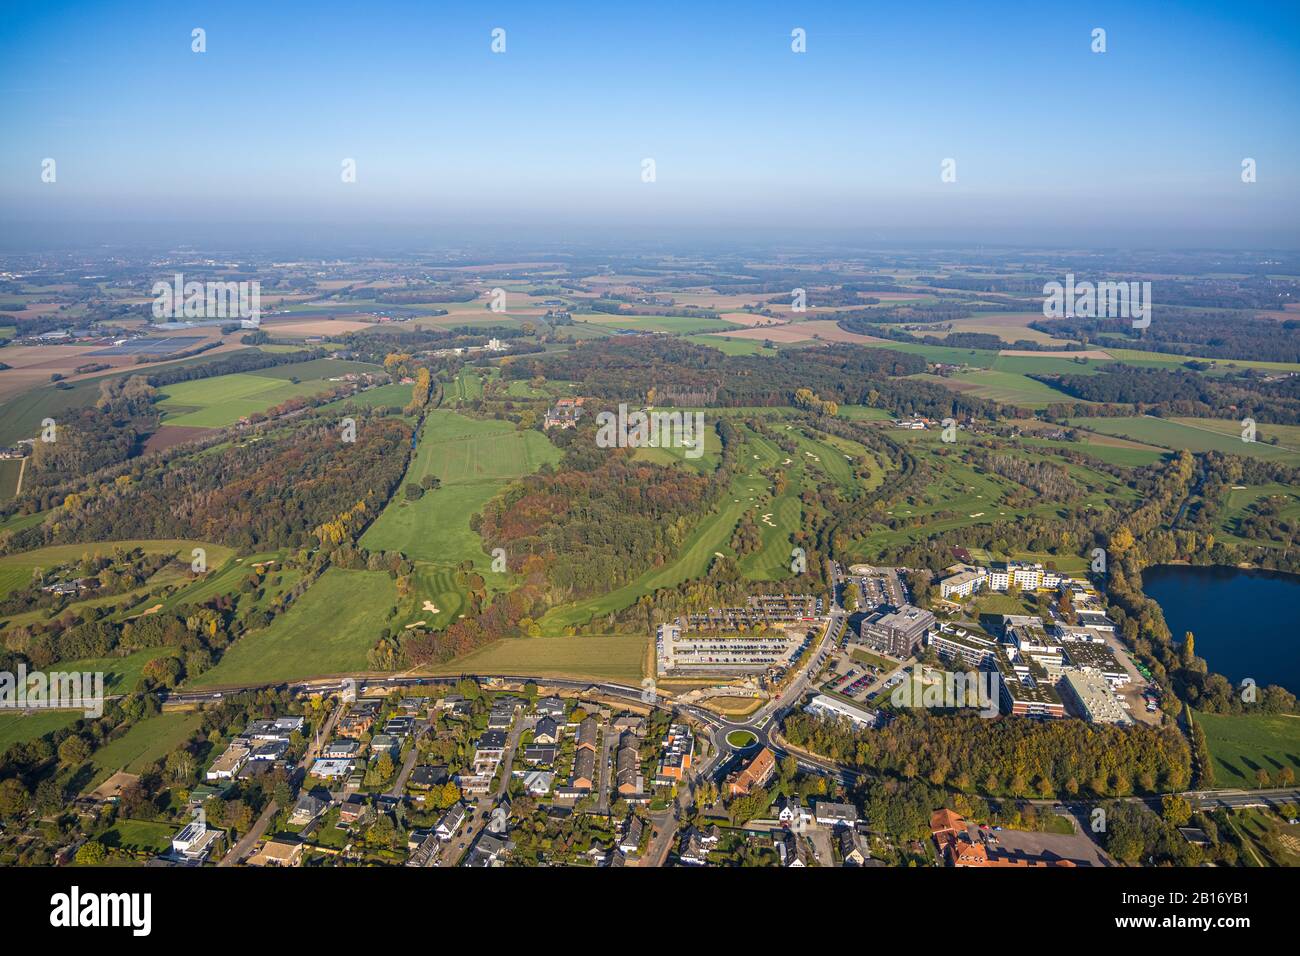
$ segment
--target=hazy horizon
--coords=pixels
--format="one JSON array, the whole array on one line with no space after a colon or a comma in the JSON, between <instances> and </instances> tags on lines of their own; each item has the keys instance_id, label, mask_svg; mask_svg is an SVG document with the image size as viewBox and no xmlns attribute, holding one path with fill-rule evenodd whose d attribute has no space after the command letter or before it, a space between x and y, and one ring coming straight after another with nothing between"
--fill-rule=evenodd
<instances>
[{"instance_id":1,"label":"hazy horizon","mask_svg":"<svg viewBox=\"0 0 1300 956\"><path fill-rule=\"evenodd\" d=\"M13 12L0 37L0 77L6 135L0 146L0 221L7 250L128 237L239 241L243 233L275 241L411 236L413 240L534 236L573 241L732 237L776 245L782 241L1284 249L1300 247L1300 123L1300 14L1292 4L1253 5L1245 18L1228 2L1185 3L1176 11L1104 3L1078 13L1005 2L978 9L946 2L885 11L759 4L719 12L682 5L614 12L581 3L558 13L517 4L445 10L411 2L357 9L339 4L105 4L89 10L58 2ZM205 29L206 52L192 52L192 29ZM1094 27L1106 30L1106 52L1092 52ZM806 53L791 51L795 28L806 30ZM955 159L956 182L941 182L942 163ZM1257 181L1241 181L1246 158L1256 161ZM491 51L496 28L505 30L505 53ZM56 162L55 182L41 180L46 159ZM346 160L355 161L355 182L342 181ZM646 159L654 160L654 182L642 181Z\"/></svg>"}]
</instances>

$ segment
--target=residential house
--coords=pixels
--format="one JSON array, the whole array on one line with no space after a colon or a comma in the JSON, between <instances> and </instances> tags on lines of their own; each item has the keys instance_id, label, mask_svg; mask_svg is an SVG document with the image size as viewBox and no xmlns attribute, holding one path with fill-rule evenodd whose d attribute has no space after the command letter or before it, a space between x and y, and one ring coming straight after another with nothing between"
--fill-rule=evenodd
<instances>
[{"instance_id":1,"label":"residential house","mask_svg":"<svg viewBox=\"0 0 1300 956\"><path fill-rule=\"evenodd\" d=\"M307 793L302 793L293 806L289 819L290 824L296 826L305 826L324 812L328 805L327 801Z\"/></svg>"},{"instance_id":2,"label":"residential house","mask_svg":"<svg viewBox=\"0 0 1300 956\"><path fill-rule=\"evenodd\" d=\"M171 842L171 853L174 859L195 864L204 862L217 851L224 841L224 831L207 827L205 823L196 821L188 824L175 835Z\"/></svg>"},{"instance_id":3,"label":"residential house","mask_svg":"<svg viewBox=\"0 0 1300 956\"><path fill-rule=\"evenodd\" d=\"M250 755L251 749L241 742L232 742L229 746L213 763L206 772L206 779L211 780L233 779Z\"/></svg>"},{"instance_id":4,"label":"residential house","mask_svg":"<svg viewBox=\"0 0 1300 956\"><path fill-rule=\"evenodd\" d=\"M276 739L264 740L256 744L249 754L249 761L275 761L284 759L289 749L289 740L276 738Z\"/></svg>"},{"instance_id":5,"label":"residential house","mask_svg":"<svg viewBox=\"0 0 1300 956\"><path fill-rule=\"evenodd\" d=\"M272 838L264 842L257 852L247 860L249 866L301 867L304 853L304 845L301 841L276 838Z\"/></svg>"},{"instance_id":6,"label":"residential house","mask_svg":"<svg viewBox=\"0 0 1300 956\"><path fill-rule=\"evenodd\" d=\"M483 868L504 866L509 847L507 840L503 837L485 831L480 834L471 847L468 855L463 865L467 867Z\"/></svg>"},{"instance_id":7,"label":"residential house","mask_svg":"<svg viewBox=\"0 0 1300 956\"><path fill-rule=\"evenodd\" d=\"M555 719L550 717L543 717L538 720L534 730L533 743L538 744L554 744L558 743L560 735L559 725Z\"/></svg>"},{"instance_id":8,"label":"residential house","mask_svg":"<svg viewBox=\"0 0 1300 956\"><path fill-rule=\"evenodd\" d=\"M350 712L340 717L336 725L336 732L339 736L351 738L361 738L369 733L374 723L374 714L363 712Z\"/></svg>"},{"instance_id":9,"label":"residential house","mask_svg":"<svg viewBox=\"0 0 1300 956\"><path fill-rule=\"evenodd\" d=\"M839 845L840 855L844 865L859 867L864 866L870 857L863 836L854 827L841 827L835 832Z\"/></svg>"},{"instance_id":10,"label":"residential house","mask_svg":"<svg viewBox=\"0 0 1300 956\"><path fill-rule=\"evenodd\" d=\"M383 726L382 731L384 734L398 737L406 737L413 731L415 722L413 717L409 716L400 716L389 719Z\"/></svg>"},{"instance_id":11,"label":"residential house","mask_svg":"<svg viewBox=\"0 0 1300 956\"><path fill-rule=\"evenodd\" d=\"M371 809L368 804L364 802L363 798L353 796L339 804L339 827L350 827L359 825L367 821L371 815Z\"/></svg>"},{"instance_id":12,"label":"residential house","mask_svg":"<svg viewBox=\"0 0 1300 956\"><path fill-rule=\"evenodd\" d=\"M360 752L360 742L353 739L341 739L329 742L321 748L320 757L327 759L349 759L358 757Z\"/></svg>"},{"instance_id":13,"label":"residential house","mask_svg":"<svg viewBox=\"0 0 1300 956\"><path fill-rule=\"evenodd\" d=\"M679 840L678 853L678 859L680 863L690 866L702 866L707 864L707 851L699 834L694 828L688 828Z\"/></svg>"},{"instance_id":14,"label":"residential house","mask_svg":"<svg viewBox=\"0 0 1300 956\"><path fill-rule=\"evenodd\" d=\"M312 765L310 771L311 775L327 780L336 779L347 779L351 774L355 765L355 761L351 759L318 759Z\"/></svg>"},{"instance_id":15,"label":"residential house","mask_svg":"<svg viewBox=\"0 0 1300 956\"><path fill-rule=\"evenodd\" d=\"M435 828L435 833L445 842L452 839L468 815L468 808L466 804L459 802L448 809L439 820Z\"/></svg>"},{"instance_id":16,"label":"residential house","mask_svg":"<svg viewBox=\"0 0 1300 956\"><path fill-rule=\"evenodd\" d=\"M448 769L444 766L419 765L413 769L407 782L409 788L419 790L428 790L436 786L441 786L446 783L449 778Z\"/></svg>"},{"instance_id":17,"label":"residential house","mask_svg":"<svg viewBox=\"0 0 1300 956\"><path fill-rule=\"evenodd\" d=\"M256 720L249 723L242 736L258 741L287 740L292 733L301 731L303 724L303 717L288 717L274 719Z\"/></svg>"},{"instance_id":18,"label":"residential house","mask_svg":"<svg viewBox=\"0 0 1300 956\"><path fill-rule=\"evenodd\" d=\"M187 805L191 807L203 806L211 798L225 798L235 785L231 782L226 780L219 780L212 783L205 783L195 786L190 792Z\"/></svg>"},{"instance_id":19,"label":"residential house","mask_svg":"<svg viewBox=\"0 0 1300 956\"><path fill-rule=\"evenodd\" d=\"M777 818L782 825L788 827L803 827L812 822L812 816L802 802L801 798L797 795L793 795L784 799Z\"/></svg>"},{"instance_id":20,"label":"residential house","mask_svg":"<svg viewBox=\"0 0 1300 956\"><path fill-rule=\"evenodd\" d=\"M585 748L579 750L575 757L573 771L569 785L575 789L589 791L594 787L596 775L594 750Z\"/></svg>"},{"instance_id":21,"label":"residential house","mask_svg":"<svg viewBox=\"0 0 1300 956\"><path fill-rule=\"evenodd\" d=\"M639 848L644 831L644 822L639 816L631 815L623 828L623 832L618 844L618 849L628 856L636 853Z\"/></svg>"},{"instance_id":22,"label":"residential house","mask_svg":"<svg viewBox=\"0 0 1300 956\"><path fill-rule=\"evenodd\" d=\"M456 782L462 793L468 796L480 796L488 793L491 789L492 775L478 773L474 774L461 774L456 776Z\"/></svg>"},{"instance_id":23,"label":"residential house","mask_svg":"<svg viewBox=\"0 0 1300 956\"><path fill-rule=\"evenodd\" d=\"M743 770L729 779L729 792L732 796L747 795L753 790L763 787L769 782L776 772L776 759L770 748L764 747Z\"/></svg>"},{"instance_id":24,"label":"residential house","mask_svg":"<svg viewBox=\"0 0 1300 956\"><path fill-rule=\"evenodd\" d=\"M638 741L637 737L630 732L624 732L620 740L615 762L615 785L617 793L623 797L632 797L640 795L643 789Z\"/></svg>"},{"instance_id":25,"label":"residential house","mask_svg":"<svg viewBox=\"0 0 1300 956\"><path fill-rule=\"evenodd\" d=\"M670 784L682 780L692 764L694 745L694 738L686 724L671 724L665 736L662 755L658 768L655 781L656 785Z\"/></svg>"},{"instance_id":26,"label":"residential house","mask_svg":"<svg viewBox=\"0 0 1300 956\"><path fill-rule=\"evenodd\" d=\"M533 764L542 764L549 765L554 764L558 753L557 747L553 745L534 745L525 746L522 756L524 761Z\"/></svg>"},{"instance_id":27,"label":"residential house","mask_svg":"<svg viewBox=\"0 0 1300 956\"><path fill-rule=\"evenodd\" d=\"M645 731L645 722L644 718L634 715L622 715L615 719L612 726L614 731L619 734L630 733L638 737L642 736Z\"/></svg>"},{"instance_id":28,"label":"residential house","mask_svg":"<svg viewBox=\"0 0 1300 956\"><path fill-rule=\"evenodd\" d=\"M549 717L556 720L564 719L565 713L565 705L561 698L553 696L538 699L534 707L534 711L538 716Z\"/></svg>"},{"instance_id":29,"label":"residential house","mask_svg":"<svg viewBox=\"0 0 1300 956\"><path fill-rule=\"evenodd\" d=\"M552 791L556 774L551 771L531 770L517 774L522 778L526 792L533 796L544 796Z\"/></svg>"},{"instance_id":30,"label":"residential house","mask_svg":"<svg viewBox=\"0 0 1300 956\"><path fill-rule=\"evenodd\" d=\"M806 840L800 836L790 831L783 831L773 835L773 841L782 865L786 867L805 868L811 864L812 856Z\"/></svg>"},{"instance_id":31,"label":"residential house","mask_svg":"<svg viewBox=\"0 0 1300 956\"><path fill-rule=\"evenodd\" d=\"M503 758L505 746L507 742L507 735L502 731L490 730L483 733L476 746L474 761L474 767L476 775L484 775L491 777L495 772L497 766Z\"/></svg>"},{"instance_id":32,"label":"residential house","mask_svg":"<svg viewBox=\"0 0 1300 956\"><path fill-rule=\"evenodd\" d=\"M852 827L857 823L858 815L856 808L850 804L819 800L814 803L814 818L819 825L830 827Z\"/></svg>"}]
</instances>

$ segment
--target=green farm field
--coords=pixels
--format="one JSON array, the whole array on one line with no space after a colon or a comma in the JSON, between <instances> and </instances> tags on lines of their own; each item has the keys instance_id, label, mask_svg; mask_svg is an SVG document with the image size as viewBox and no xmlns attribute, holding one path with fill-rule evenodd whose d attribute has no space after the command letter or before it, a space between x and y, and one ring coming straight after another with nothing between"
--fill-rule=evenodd
<instances>
[{"instance_id":1,"label":"green farm field","mask_svg":"<svg viewBox=\"0 0 1300 956\"><path fill-rule=\"evenodd\" d=\"M286 612L276 617L269 627L246 634L231 646L217 665L194 680L194 687L257 684L368 670L368 653L388 623L389 611L397 605L396 585L386 572L356 571L330 567Z\"/></svg>"},{"instance_id":2,"label":"green farm field","mask_svg":"<svg viewBox=\"0 0 1300 956\"><path fill-rule=\"evenodd\" d=\"M1001 403L1032 408L1043 408L1055 402L1073 401L1068 395L1022 373L992 369L977 369L970 371L957 373L950 377L942 377L925 374L914 377L933 381L958 391Z\"/></svg>"},{"instance_id":3,"label":"green farm field","mask_svg":"<svg viewBox=\"0 0 1300 956\"><path fill-rule=\"evenodd\" d=\"M838 410L838 416L857 421L890 421L894 416L886 409L860 405L839 405Z\"/></svg>"},{"instance_id":4,"label":"green farm field","mask_svg":"<svg viewBox=\"0 0 1300 956\"><path fill-rule=\"evenodd\" d=\"M0 463L0 502L7 501L16 496L19 475L24 465L24 460L18 459L2 459Z\"/></svg>"},{"instance_id":5,"label":"green farm field","mask_svg":"<svg viewBox=\"0 0 1300 956\"><path fill-rule=\"evenodd\" d=\"M766 348L760 340L729 338L714 334L704 333L698 333L685 336L687 340L693 343L714 348L728 355L761 355L770 356L776 354L776 348Z\"/></svg>"},{"instance_id":6,"label":"green farm field","mask_svg":"<svg viewBox=\"0 0 1300 956\"><path fill-rule=\"evenodd\" d=\"M637 686L648 671L651 640L648 635L616 635L612 636L584 636L502 639L475 650L446 664L429 669L429 673L442 674L474 673L602 680L616 681Z\"/></svg>"},{"instance_id":7,"label":"green farm field","mask_svg":"<svg viewBox=\"0 0 1300 956\"><path fill-rule=\"evenodd\" d=\"M411 402L412 394L412 386L399 383L392 383L365 390L354 396L341 400L340 404L354 404L366 408L385 407L404 407Z\"/></svg>"},{"instance_id":8,"label":"green farm field","mask_svg":"<svg viewBox=\"0 0 1300 956\"><path fill-rule=\"evenodd\" d=\"M0 754L16 743L25 743L38 739L46 734L68 726L83 718L83 713L74 711L39 711L28 713L16 712L0 713Z\"/></svg>"},{"instance_id":9,"label":"green farm field","mask_svg":"<svg viewBox=\"0 0 1300 956\"><path fill-rule=\"evenodd\" d=\"M694 335L729 331L743 327L723 320L688 316L622 316L605 313L583 313L573 315L574 321L616 328L680 335Z\"/></svg>"},{"instance_id":10,"label":"green farm field","mask_svg":"<svg viewBox=\"0 0 1300 956\"><path fill-rule=\"evenodd\" d=\"M1300 465L1300 450L1258 442L1247 442L1240 440L1241 426L1232 434L1225 433L1222 423L1211 420L1187 419L1176 420L1141 416L1112 418L1076 418L1070 420L1072 425L1093 431L1117 436L1174 450L1185 449L1194 453L1213 451L1242 456L1251 456L1295 466Z\"/></svg>"},{"instance_id":11,"label":"green farm field","mask_svg":"<svg viewBox=\"0 0 1300 956\"><path fill-rule=\"evenodd\" d=\"M158 404L164 413L164 424L191 427L220 427L233 424L243 417L263 412L290 399L318 394L336 386L327 379L359 371L380 371L379 367L365 363L320 359L246 373L238 373L178 383L164 387Z\"/></svg>"},{"instance_id":12,"label":"green farm field","mask_svg":"<svg viewBox=\"0 0 1300 956\"><path fill-rule=\"evenodd\" d=\"M1021 444L1028 448L1054 448L1078 451L1094 457L1104 462L1129 468L1150 465L1167 456L1169 450L1098 433L1080 431L1080 441L1074 442L1022 437Z\"/></svg>"},{"instance_id":13,"label":"green farm field","mask_svg":"<svg viewBox=\"0 0 1300 956\"><path fill-rule=\"evenodd\" d=\"M164 712L145 718L132 725L123 735L112 739L93 754L91 760L94 771L82 792L91 791L118 770L130 773L140 773L178 747L202 724L202 714L197 712Z\"/></svg>"},{"instance_id":14,"label":"green farm field","mask_svg":"<svg viewBox=\"0 0 1300 956\"><path fill-rule=\"evenodd\" d=\"M93 405L99 396L102 383L141 374L141 368L130 367L122 371L90 377L69 383L59 383L68 386L64 388L47 385L25 391L0 404L0 445L9 445L21 439L35 437L40 429L40 422L48 416L58 420L68 415L71 411ZM228 353L205 355L173 362L151 364L146 368L182 368L205 364L226 358Z\"/></svg>"},{"instance_id":15,"label":"green farm field","mask_svg":"<svg viewBox=\"0 0 1300 956\"><path fill-rule=\"evenodd\" d=\"M1289 715L1225 715L1196 713L1195 720L1203 727L1214 764L1215 787L1258 787L1256 772L1263 768L1274 780L1279 771L1288 767L1296 777L1300 777L1300 717Z\"/></svg>"}]
</instances>

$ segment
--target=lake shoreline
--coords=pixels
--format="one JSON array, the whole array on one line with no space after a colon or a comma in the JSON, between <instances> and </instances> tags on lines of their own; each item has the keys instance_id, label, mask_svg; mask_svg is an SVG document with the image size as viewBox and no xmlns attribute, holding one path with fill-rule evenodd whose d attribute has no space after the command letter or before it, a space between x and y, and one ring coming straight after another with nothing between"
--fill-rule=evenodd
<instances>
[{"instance_id":1,"label":"lake shoreline","mask_svg":"<svg viewBox=\"0 0 1300 956\"><path fill-rule=\"evenodd\" d=\"M1287 626L1291 611L1300 601L1300 574L1265 568L1247 568L1225 565L1196 565L1183 562L1168 562L1148 567L1142 571L1142 591L1159 604L1175 643L1182 643L1184 632L1191 631L1196 639L1196 655L1206 660L1211 671L1223 674L1235 684L1248 677L1262 686L1277 684L1295 693L1300 689L1300 642L1289 639L1296 629Z\"/></svg>"}]
</instances>

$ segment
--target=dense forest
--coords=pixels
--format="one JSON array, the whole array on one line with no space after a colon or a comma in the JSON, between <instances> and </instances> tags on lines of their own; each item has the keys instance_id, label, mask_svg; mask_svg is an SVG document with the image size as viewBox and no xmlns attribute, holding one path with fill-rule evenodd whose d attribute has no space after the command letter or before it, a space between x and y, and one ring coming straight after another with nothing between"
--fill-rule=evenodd
<instances>
[{"instance_id":1,"label":"dense forest","mask_svg":"<svg viewBox=\"0 0 1300 956\"><path fill-rule=\"evenodd\" d=\"M826 348L783 350L776 356L727 356L720 351L669 338L610 338L582 344L567 351L513 361L502 369L507 379L529 379L539 375L548 379L579 381L587 395L617 401L644 401L652 394L658 404L704 404L721 407L784 406L795 404L796 393L803 388L815 393L822 401L887 408L899 415L928 415L936 418L996 415L996 404L953 392L932 382L898 378L926 371L924 358L887 349L866 349L835 344Z\"/></svg>"},{"instance_id":2,"label":"dense forest","mask_svg":"<svg viewBox=\"0 0 1300 956\"><path fill-rule=\"evenodd\" d=\"M782 731L790 742L856 767L906 779L919 778L934 784L991 796L1053 797L1078 795L1117 796L1186 789L1190 780L1190 752L1186 741L1176 728L1099 726L1072 720L1043 722L1011 716L988 720L972 715L937 715L920 710L895 714L884 726L857 732L845 721L829 721L799 711L786 718Z\"/></svg>"},{"instance_id":3,"label":"dense forest","mask_svg":"<svg viewBox=\"0 0 1300 956\"><path fill-rule=\"evenodd\" d=\"M1131 318L1086 318L1080 317L1035 321L1031 327L1056 337L1073 338L1100 345L1115 345L1152 351L1210 358L1288 362L1300 362L1300 319L1281 320L1257 315L1248 310L1209 312L1156 304L1152 309L1150 326L1134 330ZM1272 302L1258 307L1280 309L1282 301L1273 296Z\"/></svg>"},{"instance_id":4,"label":"dense forest","mask_svg":"<svg viewBox=\"0 0 1300 956\"><path fill-rule=\"evenodd\" d=\"M541 559L554 603L615 589L649 568L670 561L698 521L707 514L730 481L725 450L733 445L728 421L718 425L724 448L724 466L710 479L690 471L631 460L634 449L597 449L590 428L580 430L581 440L571 442L559 467L524 477L485 507L476 525L486 548L504 547L513 566L522 567L530 555Z\"/></svg>"},{"instance_id":5,"label":"dense forest","mask_svg":"<svg viewBox=\"0 0 1300 956\"><path fill-rule=\"evenodd\" d=\"M1139 411L1158 415L1239 419L1247 416L1261 423L1300 424L1300 377L1275 378L1253 370L1230 376L1211 377L1190 369L1172 369L1140 367L1117 363L1103 366L1096 374L1035 374L1030 376L1074 397L1101 405L1049 405L1046 410L1048 417L1061 418L1075 416L1104 417L1131 412L1123 406L1132 406Z\"/></svg>"},{"instance_id":6,"label":"dense forest","mask_svg":"<svg viewBox=\"0 0 1300 956\"><path fill-rule=\"evenodd\" d=\"M74 473L84 475L84 490L64 495L56 512L40 524L11 533L3 546L9 551L26 550L50 544L140 538L189 538L219 542L239 548L298 547L316 538L329 545L338 543L335 525L363 526L382 506L403 475L412 427L400 419L372 416L358 421L355 442L344 442L337 422L323 417L298 422L295 427L268 430L251 439L198 453L135 459L96 475L94 461ZM61 464L67 455L85 457L77 442L60 440L48 446ZM40 467L50 470L79 467L76 462L51 466L45 458Z\"/></svg>"}]
</instances>

